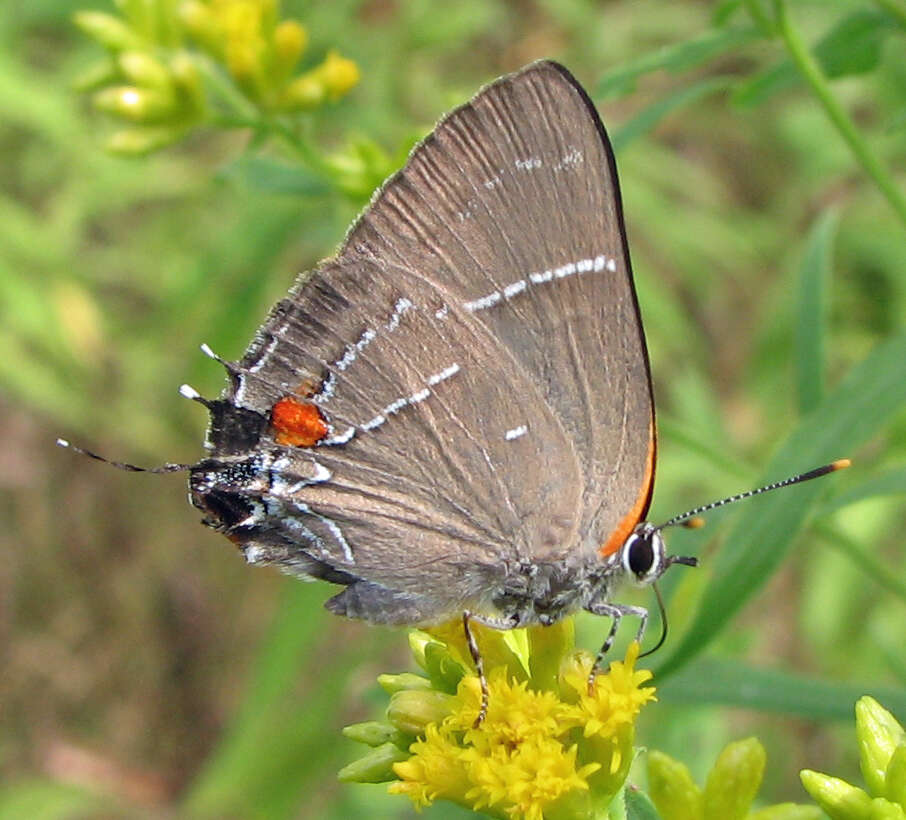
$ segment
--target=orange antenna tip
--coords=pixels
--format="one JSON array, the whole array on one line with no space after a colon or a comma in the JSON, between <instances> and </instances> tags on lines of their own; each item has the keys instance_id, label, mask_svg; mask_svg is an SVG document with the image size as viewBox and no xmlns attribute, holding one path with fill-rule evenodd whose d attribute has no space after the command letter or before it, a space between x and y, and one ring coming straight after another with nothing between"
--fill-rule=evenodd
<instances>
[{"instance_id":1,"label":"orange antenna tip","mask_svg":"<svg viewBox=\"0 0 906 820\"><path fill-rule=\"evenodd\" d=\"M847 458L842 458L844 459L839 459L831 463L830 466L834 471L843 469L847 468L851 466L851 460Z\"/></svg>"}]
</instances>

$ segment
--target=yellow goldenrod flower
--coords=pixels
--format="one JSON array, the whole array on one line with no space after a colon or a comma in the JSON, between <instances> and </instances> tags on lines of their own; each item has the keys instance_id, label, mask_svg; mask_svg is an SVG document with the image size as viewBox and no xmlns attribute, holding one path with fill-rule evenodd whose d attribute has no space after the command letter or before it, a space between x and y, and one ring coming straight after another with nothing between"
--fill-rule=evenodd
<instances>
[{"instance_id":1,"label":"yellow goldenrod flower","mask_svg":"<svg viewBox=\"0 0 906 820\"><path fill-rule=\"evenodd\" d=\"M310 108L321 104L326 100L333 102L344 96L359 82L360 75L357 63L341 56L332 49L321 64L294 79L287 87L284 96L284 105L289 108Z\"/></svg>"},{"instance_id":2,"label":"yellow goldenrod flower","mask_svg":"<svg viewBox=\"0 0 906 820\"><path fill-rule=\"evenodd\" d=\"M552 820L587 817L607 806L622 786L633 756L633 727L641 706L654 699L654 688L643 686L652 673L633 669L640 649L636 643L630 646L625 660L612 663L609 672L600 673L590 694L587 681L593 660L591 654L573 649L571 618L553 626L503 632L473 626L487 672L489 700L486 718L476 727L481 701L480 682L472 670L460 622L411 635L413 654L427 676L382 676L381 684L393 691L385 729L376 729L374 722L349 729L361 738L384 739L393 728L409 739L397 746L408 751L408 758L391 766L398 780L389 784L390 793L405 794L419 807L444 799L494 816L516 820ZM359 761L343 770L343 780L361 780L351 770Z\"/></svg>"},{"instance_id":3,"label":"yellow goldenrod flower","mask_svg":"<svg viewBox=\"0 0 906 820\"><path fill-rule=\"evenodd\" d=\"M288 71L293 67L304 52L308 43L308 34L305 28L295 20L286 20L279 23L275 28L273 36L274 49L278 59L282 66Z\"/></svg>"},{"instance_id":4,"label":"yellow goldenrod flower","mask_svg":"<svg viewBox=\"0 0 906 820\"><path fill-rule=\"evenodd\" d=\"M336 100L348 93L359 82L360 76L357 64L352 60L342 57L335 50L331 50L320 67L316 69L324 85L329 99Z\"/></svg>"},{"instance_id":5,"label":"yellow goldenrod flower","mask_svg":"<svg viewBox=\"0 0 906 820\"><path fill-rule=\"evenodd\" d=\"M320 64L294 75L298 63L308 47L309 33L299 21L280 18L279 0L147 0L138 14L134 5L121 5L123 16L80 10L73 19L80 29L107 48L107 57L75 80L80 90L97 92L93 98L95 107L116 118L145 126L167 126L117 132L107 146L121 153L142 153L171 143L202 123L245 123L261 134L272 133L282 140L296 141L296 155L307 158L319 173L330 178L331 168L312 148L300 144L303 140L296 126L283 118L342 98L359 82L359 68L332 48ZM345 190L343 181L338 179L335 187Z\"/></svg>"}]
</instances>

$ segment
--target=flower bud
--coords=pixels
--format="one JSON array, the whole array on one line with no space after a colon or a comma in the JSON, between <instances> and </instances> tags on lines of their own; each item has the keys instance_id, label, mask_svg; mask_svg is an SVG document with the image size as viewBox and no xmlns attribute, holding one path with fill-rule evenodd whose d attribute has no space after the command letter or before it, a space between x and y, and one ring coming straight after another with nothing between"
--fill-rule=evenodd
<instances>
[{"instance_id":1,"label":"flower bud","mask_svg":"<svg viewBox=\"0 0 906 820\"><path fill-rule=\"evenodd\" d=\"M856 732L859 746L861 770L869 793L878 796L886 795L886 772L895 748L906 741L906 732L896 719L874 699L869 696L863 696L856 704Z\"/></svg>"},{"instance_id":2,"label":"flower bud","mask_svg":"<svg viewBox=\"0 0 906 820\"><path fill-rule=\"evenodd\" d=\"M869 815L869 820L906 820L906 813L901 806L883 798L876 798L872 800Z\"/></svg>"},{"instance_id":3,"label":"flower bud","mask_svg":"<svg viewBox=\"0 0 906 820\"><path fill-rule=\"evenodd\" d=\"M118 56L118 64L123 74L131 83L148 88L168 91L171 86L171 77L165 66L146 52L138 51L125 51Z\"/></svg>"},{"instance_id":4,"label":"flower bud","mask_svg":"<svg viewBox=\"0 0 906 820\"><path fill-rule=\"evenodd\" d=\"M661 816L675 820L700 820L702 816L702 791L693 780L687 767L682 763L658 751L649 751L648 756L648 775L650 796Z\"/></svg>"},{"instance_id":5,"label":"flower bud","mask_svg":"<svg viewBox=\"0 0 906 820\"><path fill-rule=\"evenodd\" d=\"M343 735L352 740L374 747L380 746L386 743L393 743L401 747L408 745L407 738L389 723L380 721L368 721L350 725L342 729Z\"/></svg>"},{"instance_id":6,"label":"flower bud","mask_svg":"<svg viewBox=\"0 0 906 820\"><path fill-rule=\"evenodd\" d=\"M315 108L324 102L326 92L324 86L318 79L310 74L304 74L294 79L287 88L284 97L287 108L306 110Z\"/></svg>"},{"instance_id":7,"label":"flower bud","mask_svg":"<svg viewBox=\"0 0 906 820\"><path fill-rule=\"evenodd\" d=\"M350 91L360 81L360 74L358 66L354 61L340 56L338 52L331 50L320 67L316 70L327 92L329 98L333 101L337 100Z\"/></svg>"},{"instance_id":8,"label":"flower bud","mask_svg":"<svg viewBox=\"0 0 906 820\"><path fill-rule=\"evenodd\" d=\"M401 673L399 674L382 674L378 676L378 682L385 692L392 695L399 691L418 690L428 690L432 687L430 680L420 675L409 673Z\"/></svg>"},{"instance_id":9,"label":"flower bud","mask_svg":"<svg viewBox=\"0 0 906 820\"><path fill-rule=\"evenodd\" d=\"M900 744L895 750L889 762L885 776L885 783L884 796L890 800L906 808L906 744Z\"/></svg>"},{"instance_id":10,"label":"flower bud","mask_svg":"<svg viewBox=\"0 0 906 820\"><path fill-rule=\"evenodd\" d=\"M273 38L274 51L279 62L285 69L291 69L305 50L308 44L308 35L306 29L295 20L286 20L279 23L274 29Z\"/></svg>"},{"instance_id":11,"label":"flower bud","mask_svg":"<svg viewBox=\"0 0 906 820\"><path fill-rule=\"evenodd\" d=\"M842 780L810 770L804 770L800 772L800 780L806 790L832 820L869 820L872 800L864 791Z\"/></svg>"},{"instance_id":12,"label":"flower bud","mask_svg":"<svg viewBox=\"0 0 906 820\"><path fill-rule=\"evenodd\" d=\"M397 776L393 770L393 764L407 760L410 756L409 752L401 749L392 743L386 743L373 749L364 756L343 767L338 773L338 779L342 782L377 783L395 780Z\"/></svg>"},{"instance_id":13,"label":"flower bud","mask_svg":"<svg viewBox=\"0 0 906 820\"><path fill-rule=\"evenodd\" d=\"M745 817L762 781L766 758L764 747L756 738L750 738L728 744L719 755L707 779L702 798L703 816L704 820L737 820Z\"/></svg>"},{"instance_id":14,"label":"flower bud","mask_svg":"<svg viewBox=\"0 0 906 820\"><path fill-rule=\"evenodd\" d=\"M423 734L428 723L440 724L450 712L455 702L453 696L441 692L408 690L392 694L387 711L388 720L401 731L413 735Z\"/></svg>"},{"instance_id":15,"label":"flower bud","mask_svg":"<svg viewBox=\"0 0 906 820\"><path fill-rule=\"evenodd\" d=\"M149 122L163 119L174 112L174 100L172 94L152 89L145 89L132 86L113 86L97 92L93 98L93 104L99 110L136 122Z\"/></svg>"},{"instance_id":16,"label":"flower bud","mask_svg":"<svg viewBox=\"0 0 906 820\"><path fill-rule=\"evenodd\" d=\"M74 22L85 33L109 49L116 51L121 51L129 49L141 49L144 45L134 32L123 21L116 17L102 12L88 11L79 11L74 16Z\"/></svg>"}]
</instances>

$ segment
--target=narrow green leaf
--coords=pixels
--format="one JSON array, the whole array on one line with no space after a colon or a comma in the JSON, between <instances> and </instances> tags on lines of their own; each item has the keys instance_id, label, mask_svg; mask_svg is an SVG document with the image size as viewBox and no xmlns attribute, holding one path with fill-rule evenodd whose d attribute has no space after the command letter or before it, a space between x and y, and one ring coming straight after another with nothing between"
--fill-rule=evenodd
<instances>
[{"instance_id":1,"label":"narrow green leaf","mask_svg":"<svg viewBox=\"0 0 906 820\"><path fill-rule=\"evenodd\" d=\"M823 399L825 362L825 338L827 330L827 287L832 265L832 250L838 219L835 211L828 211L819 218L809 235L804 256L798 274L798 290L794 342L795 380L800 414L811 412Z\"/></svg>"},{"instance_id":2,"label":"narrow green leaf","mask_svg":"<svg viewBox=\"0 0 906 820\"><path fill-rule=\"evenodd\" d=\"M756 498L747 502L716 561L699 608L682 640L674 645L674 651L658 669L661 676L675 672L703 649L776 570L805 521L811 507L833 478L825 478ZM861 362L823 403L803 420L772 461L765 479L775 480L844 456L880 430L890 418L906 404L906 335L899 335L880 345Z\"/></svg>"},{"instance_id":3,"label":"narrow green leaf","mask_svg":"<svg viewBox=\"0 0 906 820\"><path fill-rule=\"evenodd\" d=\"M612 134L612 144L617 153L632 141L650 132L667 115L684 106L695 102L708 94L724 90L732 84L730 78L718 77L703 80L656 102L644 109Z\"/></svg>"},{"instance_id":4,"label":"narrow green leaf","mask_svg":"<svg viewBox=\"0 0 906 820\"><path fill-rule=\"evenodd\" d=\"M906 493L906 468L892 470L870 478L834 496L820 508L819 515L823 517L852 504L871 498L893 495L898 495Z\"/></svg>"},{"instance_id":5,"label":"narrow green leaf","mask_svg":"<svg viewBox=\"0 0 906 820\"><path fill-rule=\"evenodd\" d=\"M665 70L675 73L696 67L723 53L735 50L762 37L757 28L748 26L728 29L710 30L696 38L678 43L647 54L607 72L596 85L594 97L601 98L622 96L632 91L638 77L659 70Z\"/></svg>"},{"instance_id":6,"label":"narrow green leaf","mask_svg":"<svg viewBox=\"0 0 906 820\"><path fill-rule=\"evenodd\" d=\"M657 678L659 701L673 704L721 705L796 716L816 721L829 720L852 721L853 703L868 692L893 712L901 714L906 713L906 691L893 687L881 687L868 683L843 683L796 675L777 670L749 665L734 659L703 658L696 661L664 682Z\"/></svg>"}]
</instances>

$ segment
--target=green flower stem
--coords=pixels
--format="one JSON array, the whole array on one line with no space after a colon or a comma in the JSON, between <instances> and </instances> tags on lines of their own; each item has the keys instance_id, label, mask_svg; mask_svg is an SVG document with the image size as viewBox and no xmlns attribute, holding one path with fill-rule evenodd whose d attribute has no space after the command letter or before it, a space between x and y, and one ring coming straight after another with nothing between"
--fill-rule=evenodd
<instances>
[{"instance_id":1,"label":"green flower stem","mask_svg":"<svg viewBox=\"0 0 906 820\"><path fill-rule=\"evenodd\" d=\"M256 122L260 119L256 108L236 87L225 75L220 67L212 60L201 55L193 55L200 72L204 76L207 87L211 90L213 98L224 105L230 113L226 118L234 118L251 122Z\"/></svg>"},{"instance_id":2,"label":"green flower stem","mask_svg":"<svg viewBox=\"0 0 906 820\"><path fill-rule=\"evenodd\" d=\"M778 33L782 38L793 61L823 106L828 116L865 170L875 182L906 227L906 199L890 175L871 150L851 119L832 93L829 84L818 63L805 45L791 20L785 0L774 0L774 6Z\"/></svg>"},{"instance_id":3,"label":"green flower stem","mask_svg":"<svg viewBox=\"0 0 906 820\"><path fill-rule=\"evenodd\" d=\"M198 57L197 62L202 73L215 98L226 107L227 113L212 118L213 124L225 127L247 127L258 133L269 133L279 140L293 156L300 160L305 166L328 179L333 179L330 167L311 143L277 117L263 117L256 106L241 93L214 62L207 58Z\"/></svg>"},{"instance_id":4,"label":"green flower stem","mask_svg":"<svg viewBox=\"0 0 906 820\"><path fill-rule=\"evenodd\" d=\"M268 129L302 162L311 170L329 180L334 179L335 175L317 148L307 139L288 126L277 118L269 118L263 122Z\"/></svg>"}]
</instances>

